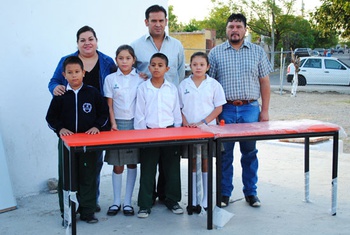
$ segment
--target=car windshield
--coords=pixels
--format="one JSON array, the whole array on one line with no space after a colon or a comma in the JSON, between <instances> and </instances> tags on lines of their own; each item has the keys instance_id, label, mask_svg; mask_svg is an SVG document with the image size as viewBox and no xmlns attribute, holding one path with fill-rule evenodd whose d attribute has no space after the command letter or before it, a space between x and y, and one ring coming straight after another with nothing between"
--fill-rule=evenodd
<instances>
[{"instance_id":1,"label":"car windshield","mask_svg":"<svg viewBox=\"0 0 350 235\"><path fill-rule=\"evenodd\" d=\"M303 65L306 60L307 59L302 59L300 62L300 67L303 66Z\"/></svg>"},{"instance_id":2,"label":"car windshield","mask_svg":"<svg viewBox=\"0 0 350 235\"><path fill-rule=\"evenodd\" d=\"M308 68L319 68L323 67L321 65L321 59L315 58L311 58L307 60L307 63L306 61L303 67Z\"/></svg>"},{"instance_id":3,"label":"car windshield","mask_svg":"<svg viewBox=\"0 0 350 235\"><path fill-rule=\"evenodd\" d=\"M337 60L341 62L348 68L350 68L350 65L343 61L339 59Z\"/></svg>"}]
</instances>

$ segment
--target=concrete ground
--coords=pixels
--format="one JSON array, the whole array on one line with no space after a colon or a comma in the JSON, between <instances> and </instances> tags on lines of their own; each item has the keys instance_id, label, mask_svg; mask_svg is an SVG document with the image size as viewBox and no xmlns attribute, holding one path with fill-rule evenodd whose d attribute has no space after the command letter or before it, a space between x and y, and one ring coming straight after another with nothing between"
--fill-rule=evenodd
<instances>
[{"instance_id":1,"label":"concrete ground","mask_svg":"<svg viewBox=\"0 0 350 235\"><path fill-rule=\"evenodd\" d=\"M106 212L113 199L110 174L102 177L100 203L103 210L96 214L99 220L98 224L90 224L77 220L77 234L184 234L255 234L264 235L277 234L292 235L297 234L320 235L350 234L350 195L349 191L350 179L350 154L339 154L337 210L337 216L331 216L331 159L330 143L319 144L311 147L310 158L310 203L304 202L304 162L302 145L281 143L277 141L259 141L258 145L260 161L258 191L262 204L261 208L251 208L243 199L241 179L241 170L238 156L235 160L235 188L231 198L234 202L224 210L234 214L225 226L220 229L206 230L206 216L192 215L176 215L167 210L164 205L157 203L148 219L139 219L136 215L128 218L121 213L114 217L107 216ZM31 234L66 234L65 230L61 225L57 194L44 193L28 197L18 200L18 209L0 214L0 234L22 235ZM182 159L182 200L180 204L184 209L187 205L187 159ZM136 184L133 199L134 208L137 212L137 200L138 184ZM111 167L104 164L105 168ZM235 152L239 156L237 148Z\"/></svg>"}]
</instances>

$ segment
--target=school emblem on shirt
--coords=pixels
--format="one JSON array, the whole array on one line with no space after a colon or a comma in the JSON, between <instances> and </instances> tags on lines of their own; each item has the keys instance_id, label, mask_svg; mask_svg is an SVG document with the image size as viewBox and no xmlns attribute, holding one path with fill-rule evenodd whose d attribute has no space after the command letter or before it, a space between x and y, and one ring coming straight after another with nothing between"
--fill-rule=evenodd
<instances>
[{"instance_id":1,"label":"school emblem on shirt","mask_svg":"<svg viewBox=\"0 0 350 235\"><path fill-rule=\"evenodd\" d=\"M83 106L83 111L86 113L90 113L92 109L92 105L89 103L84 103Z\"/></svg>"},{"instance_id":2,"label":"school emblem on shirt","mask_svg":"<svg viewBox=\"0 0 350 235\"><path fill-rule=\"evenodd\" d=\"M191 93L186 89L184 92L184 94L186 94Z\"/></svg>"},{"instance_id":3,"label":"school emblem on shirt","mask_svg":"<svg viewBox=\"0 0 350 235\"><path fill-rule=\"evenodd\" d=\"M118 84L115 84L113 88L114 89L119 89L119 88Z\"/></svg>"}]
</instances>

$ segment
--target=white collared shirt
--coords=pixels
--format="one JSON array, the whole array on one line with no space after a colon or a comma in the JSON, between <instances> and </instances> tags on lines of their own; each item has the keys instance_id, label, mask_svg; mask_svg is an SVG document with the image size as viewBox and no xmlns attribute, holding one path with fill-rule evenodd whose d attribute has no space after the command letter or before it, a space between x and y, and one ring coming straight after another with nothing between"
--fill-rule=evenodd
<instances>
[{"instance_id":1,"label":"white collared shirt","mask_svg":"<svg viewBox=\"0 0 350 235\"><path fill-rule=\"evenodd\" d=\"M136 107L134 122L134 129L161 128L165 128L169 126L173 125L177 127L181 126L182 122L182 118L179 103L178 93L177 89L175 85L165 80L161 87L159 88L154 87L151 82L151 79L148 79L147 81L139 85L137 92Z\"/></svg>"},{"instance_id":2,"label":"white collared shirt","mask_svg":"<svg viewBox=\"0 0 350 235\"><path fill-rule=\"evenodd\" d=\"M178 88L179 95L180 105L181 110L186 119L190 123L195 123L199 122L204 119L217 107L222 105L226 103L224 91L222 87L219 82L207 75L206 74L206 79L204 79L198 87L195 84L192 79L192 75L181 82ZM214 125L216 124L216 118L207 124Z\"/></svg>"},{"instance_id":3,"label":"white collared shirt","mask_svg":"<svg viewBox=\"0 0 350 235\"><path fill-rule=\"evenodd\" d=\"M77 89L75 90L70 86L69 82L66 87L67 92L69 90L71 90L77 95L81 88L82 88L83 84L82 82L81 86Z\"/></svg>"},{"instance_id":4,"label":"white collared shirt","mask_svg":"<svg viewBox=\"0 0 350 235\"><path fill-rule=\"evenodd\" d=\"M144 80L137 74L134 68L128 75L124 75L118 68L117 72L113 73L109 75L105 78L104 87L104 93L105 97L113 99L113 108L115 119L130 120L134 117L135 112L136 96L137 88Z\"/></svg>"}]
</instances>

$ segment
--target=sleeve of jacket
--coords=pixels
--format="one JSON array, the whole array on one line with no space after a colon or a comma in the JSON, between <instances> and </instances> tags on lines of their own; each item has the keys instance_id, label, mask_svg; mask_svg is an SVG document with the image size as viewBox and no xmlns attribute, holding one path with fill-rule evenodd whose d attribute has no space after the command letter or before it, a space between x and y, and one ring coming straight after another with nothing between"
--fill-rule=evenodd
<instances>
[{"instance_id":1,"label":"sleeve of jacket","mask_svg":"<svg viewBox=\"0 0 350 235\"><path fill-rule=\"evenodd\" d=\"M111 129L109 117L109 110L107 102L105 98L96 90L96 97L97 95L96 102L96 117L95 124L94 126L98 128L101 131L108 131Z\"/></svg>"},{"instance_id":2,"label":"sleeve of jacket","mask_svg":"<svg viewBox=\"0 0 350 235\"><path fill-rule=\"evenodd\" d=\"M46 120L50 129L52 129L59 137L59 131L63 128L63 124L62 120L60 120L62 109L61 100L62 102L62 97L53 97L53 98L48 109L46 117Z\"/></svg>"},{"instance_id":3,"label":"sleeve of jacket","mask_svg":"<svg viewBox=\"0 0 350 235\"><path fill-rule=\"evenodd\" d=\"M63 71L63 63L65 59L69 56L78 55L78 52L75 52L75 53L62 57L59 62L56 68L52 77L49 82L48 87L51 94L53 95L53 91L57 85L62 85L66 86L67 84L67 82L62 73Z\"/></svg>"}]
</instances>

